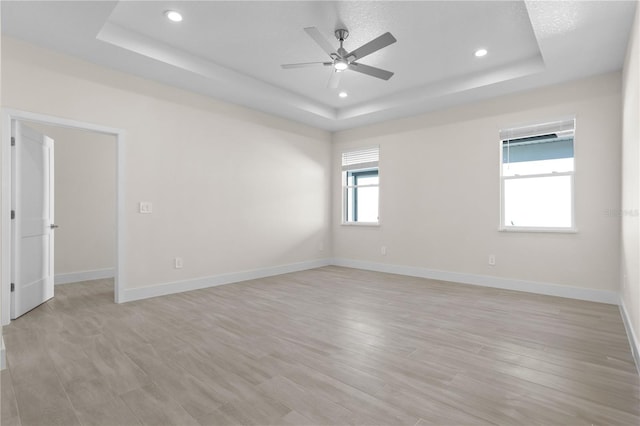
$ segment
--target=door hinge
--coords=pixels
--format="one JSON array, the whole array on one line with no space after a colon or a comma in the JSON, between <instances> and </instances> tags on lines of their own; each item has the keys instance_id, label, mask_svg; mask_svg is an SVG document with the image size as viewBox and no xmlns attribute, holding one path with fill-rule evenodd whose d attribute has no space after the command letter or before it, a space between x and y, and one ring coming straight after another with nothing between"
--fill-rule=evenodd
<instances>
[{"instance_id":1,"label":"door hinge","mask_svg":"<svg viewBox=\"0 0 640 426\"><path fill-rule=\"evenodd\" d=\"M15 137L11 137L11 146L15 146L16 140L15 142Z\"/></svg>"},{"instance_id":2,"label":"door hinge","mask_svg":"<svg viewBox=\"0 0 640 426\"><path fill-rule=\"evenodd\" d=\"M10 287L10 291L13 292L15 291L15 284L13 283L11 283Z\"/></svg>"},{"instance_id":3,"label":"door hinge","mask_svg":"<svg viewBox=\"0 0 640 426\"><path fill-rule=\"evenodd\" d=\"M15 219L15 210L11 210L11 218L12 220Z\"/></svg>"}]
</instances>

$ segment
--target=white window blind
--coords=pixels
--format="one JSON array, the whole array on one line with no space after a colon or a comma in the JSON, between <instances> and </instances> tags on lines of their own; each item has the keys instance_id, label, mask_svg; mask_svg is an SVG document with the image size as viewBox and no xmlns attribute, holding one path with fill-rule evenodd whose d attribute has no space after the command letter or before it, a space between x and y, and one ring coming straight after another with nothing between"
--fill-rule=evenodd
<instances>
[{"instance_id":1,"label":"white window blind","mask_svg":"<svg viewBox=\"0 0 640 426\"><path fill-rule=\"evenodd\" d=\"M379 156L379 147L373 147L375 148L370 148L347 152L342 153L342 170L344 171L374 168L378 168Z\"/></svg>"},{"instance_id":2,"label":"white window blind","mask_svg":"<svg viewBox=\"0 0 640 426\"><path fill-rule=\"evenodd\" d=\"M502 141L532 137L540 135L557 134L560 136L566 133L574 132L575 126L575 118L564 120L532 125L514 128L506 129L500 131L500 138Z\"/></svg>"}]
</instances>

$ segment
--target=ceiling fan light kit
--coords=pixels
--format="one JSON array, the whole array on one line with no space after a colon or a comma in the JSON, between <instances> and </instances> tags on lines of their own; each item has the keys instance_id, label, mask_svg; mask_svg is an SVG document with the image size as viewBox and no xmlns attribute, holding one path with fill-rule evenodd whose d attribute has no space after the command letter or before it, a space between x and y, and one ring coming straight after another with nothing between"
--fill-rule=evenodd
<instances>
[{"instance_id":1,"label":"ceiling fan light kit","mask_svg":"<svg viewBox=\"0 0 640 426\"><path fill-rule=\"evenodd\" d=\"M347 61L343 60L338 60L334 63L334 67L336 71L342 71L347 69L349 65Z\"/></svg>"},{"instance_id":2,"label":"ceiling fan light kit","mask_svg":"<svg viewBox=\"0 0 640 426\"><path fill-rule=\"evenodd\" d=\"M164 13L167 18L168 19L173 22L181 22L183 19L182 15L178 12L174 10L166 10Z\"/></svg>"},{"instance_id":3,"label":"ceiling fan light kit","mask_svg":"<svg viewBox=\"0 0 640 426\"><path fill-rule=\"evenodd\" d=\"M388 80L392 77L394 73L389 71L355 62L397 41L391 33L387 32L354 50L349 53L343 46L343 42L349 37L349 31L345 29L339 29L335 30L334 34L340 45L335 51L331 44L319 31L316 27L308 27L303 30L331 57L331 62L318 62L286 64L281 65L282 69L322 66L333 66L333 71L328 86L333 89L338 87L340 75L343 71L350 70L384 80Z\"/></svg>"}]
</instances>

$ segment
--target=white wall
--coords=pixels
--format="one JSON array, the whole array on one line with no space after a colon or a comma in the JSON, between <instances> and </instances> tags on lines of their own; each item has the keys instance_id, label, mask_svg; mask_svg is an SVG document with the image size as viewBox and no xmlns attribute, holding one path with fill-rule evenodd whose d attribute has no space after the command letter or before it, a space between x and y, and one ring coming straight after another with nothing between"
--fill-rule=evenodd
<instances>
[{"instance_id":1,"label":"white wall","mask_svg":"<svg viewBox=\"0 0 640 426\"><path fill-rule=\"evenodd\" d=\"M113 71L19 41L2 37L2 106L10 108L63 117L125 130L126 194L126 288L132 289L250 270L313 261L328 256L320 247L329 247L329 199L330 134L285 120ZM137 214L138 201L153 202L153 215ZM184 269L175 269L173 259L178 256L184 258Z\"/></svg>"},{"instance_id":2,"label":"white wall","mask_svg":"<svg viewBox=\"0 0 640 426\"><path fill-rule=\"evenodd\" d=\"M121 128L126 130L127 287L131 289L224 274L333 257L392 265L400 265L504 279L524 280L616 294L619 282L620 216L605 213L620 208L621 77L616 73L461 107L334 134L333 155L329 133L106 69L5 37L2 46L3 106ZM576 143L576 197L578 234L498 233L499 201L499 129L515 125L549 120L575 114L577 118ZM340 227L339 153L346 147L381 146L381 227ZM154 214L137 214L138 201L153 201ZM173 257L184 257L185 269L173 269ZM486 264L489 253L496 255L496 266ZM381 245L387 246L387 256L380 255Z\"/></svg>"},{"instance_id":3,"label":"white wall","mask_svg":"<svg viewBox=\"0 0 640 426\"><path fill-rule=\"evenodd\" d=\"M55 232L55 275L67 282L74 277L99 276L103 272L112 272L115 264L116 218L116 143L114 136L76 129L25 123L54 139L55 177L55 223L60 226Z\"/></svg>"},{"instance_id":4,"label":"white wall","mask_svg":"<svg viewBox=\"0 0 640 426\"><path fill-rule=\"evenodd\" d=\"M620 219L615 213L620 203L620 73L606 75L438 112L337 133L334 138L333 169L333 249L335 258L387 265L398 265L484 277L476 282L492 284L486 277L526 281L602 292L605 300L614 301L618 290L620 239ZM577 234L499 232L499 130L515 125L543 122L572 115L576 116L575 152L576 158L575 189ZM380 145L380 227L341 226L341 215L339 156L345 148ZM489 254L496 255L496 266L487 265ZM381 246L387 246L387 255L381 255Z\"/></svg>"},{"instance_id":5,"label":"white wall","mask_svg":"<svg viewBox=\"0 0 640 426\"><path fill-rule=\"evenodd\" d=\"M639 204L640 194L640 40L640 8L636 8L635 23L631 33L623 74L623 90L622 101L623 105L622 126L622 212L621 281L621 300L623 308L623 314L627 318L627 332L633 335L632 344L635 348L636 362L640 371L640 358L638 354L640 350L640 296L640 249Z\"/></svg>"}]
</instances>

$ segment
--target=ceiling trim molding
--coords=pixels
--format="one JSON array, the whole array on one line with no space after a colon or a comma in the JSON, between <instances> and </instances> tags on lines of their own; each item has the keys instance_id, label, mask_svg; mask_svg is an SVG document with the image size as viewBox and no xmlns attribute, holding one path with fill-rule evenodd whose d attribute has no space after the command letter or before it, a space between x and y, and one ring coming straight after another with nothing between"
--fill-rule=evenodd
<instances>
[{"instance_id":1,"label":"ceiling trim molding","mask_svg":"<svg viewBox=\"0 0 640 426\"><path fill-rule=\"evenodd\" d=\"M421 88L408 90L355 106L342 109L338 111L337 120L345 120L355 118L388 110L421 104L436 98L463 92L523 77L542 72L546 69L542 56L538 54L532 58L489 70L472 76L467 75L459 76L446 80L422 86Z\"/></svg>"},{"instance_id":2,"label":"ceiling trim molding","mask_svg":"<svg viewBox=\"0 0 640 426\"><path fill-rule=\"evenodd\" d=\"M202 76L224 87L232 86L235 92L234 97L250 98L259 103L267 99L270 104L278 103L285 107L290 107L310 113L316 116L331 120L337 120L337 111L333 108L311 101L307 98L222 66L189 53L112 23L106 22L97 35L96 39L178 68L182 70ZM241 89L242 93L236 93Z\"/></svg>"}]
</instances>

